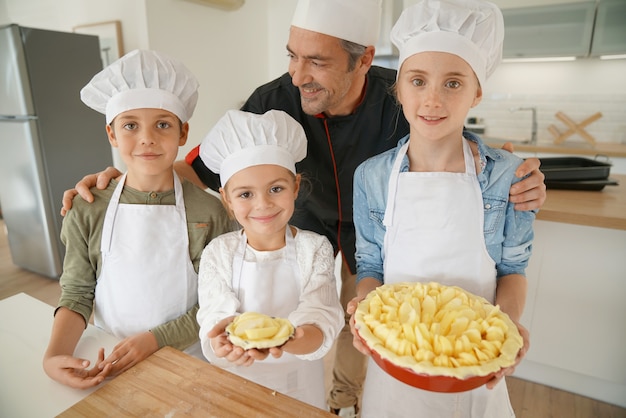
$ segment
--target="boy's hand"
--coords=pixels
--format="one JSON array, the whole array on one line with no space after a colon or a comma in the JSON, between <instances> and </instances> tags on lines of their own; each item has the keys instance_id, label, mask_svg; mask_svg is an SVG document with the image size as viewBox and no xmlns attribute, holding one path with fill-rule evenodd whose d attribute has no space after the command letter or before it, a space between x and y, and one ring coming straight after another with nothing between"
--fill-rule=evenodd
<instances>
[{"instance_id":1,"label":"boy's hand","mask_svg":"<svg viewBox=\"0 0 626 418\"><path fill-rule=\"evenodd\" d=\"M43 365L46 374L54 380L65 385L78 389L87 389L99 385L110 374L111 366L107 365L102 369L96 367L88 369L90 362L85 359L81 359L66 355L59 355L44 358ZM104 360L104 348L99 349L97 364Z\"/></svg>"},{"instance_id":2,"label":"boy's hand","mask_svg":"<svg viewBox=\"0 0 626 418\"><path fill-rule=\"evenodd\" d=\"M158 350L158 344L155 336L151 332L147 331L126 338L116 345L109 356L98 364L98 368L102 370L106 367L110 365L110 374L114 376L119 374L130 368L143 360Z\"/></svg>"}]
</instances>

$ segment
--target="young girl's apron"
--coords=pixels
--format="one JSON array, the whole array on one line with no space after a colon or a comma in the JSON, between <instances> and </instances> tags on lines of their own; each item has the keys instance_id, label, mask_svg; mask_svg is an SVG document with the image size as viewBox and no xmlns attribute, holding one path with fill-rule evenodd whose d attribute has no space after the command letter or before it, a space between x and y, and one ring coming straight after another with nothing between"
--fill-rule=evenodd
<instances>
[{"instance_id":1,"label":"young girl's apron","mask_svg":"<svg viewBox=\"0 0 626 418\"><path fill-rule=\"evenodd\" d=\"M492 302L495 298L496 278L495 264L487 252L483 232L484 216L482 195L477 178L471 150L467 141L462 140L466 173L426 172L410 172L400 173L400 166L408 148L409 141L399 150L390 177L388 198L384 221L386 232L384 240L384 271L385 283L395 283L405 281L434 281L447 285L457 285ZM454 394L439 393L421 390L400 382L380 369L370 358L364 390L362 417L452 417L499 418L514 416L508 397L506 385L502 380L492 391L482 387L471 391Z\"/></svg>"},{"instance_id":2,"label":"young girl's apron","mask_svg":"<svg viewBox=\"0 0 626 418\"><path fill-rule=\"evenodd\" d=\"M197 301L197 275L190 260L186 216L181 183L174 172L175 205L123 204L119 202L127 174L122 177L111 198L104 220L101 244L102 260L102 270L96 282L94 324L121 339L151 329L186 313ZM203 359L199 341L184 351Z\"/></svg>"},{"instance_id":3,"label":"young girl's apron","mask_svg":"<svg viewBox=\"0 0 626 418\"><path fill-rule=\"evenodd\" d=\"M247 238L244 231L241 235L241 240L233 260L233 287L241 303L240 312L257 312L277 317L287 318L298 307L301 294L301 273L297 262L295 243L289 224L286 229L286 246L282 249L283 257L270 260L252 262L246 261L244 256L247 246ZM270 355L264 361L255 362L251 367L237 366L228 370L257 383L320 408L326 409L324 387L323 360L302 360L289 353L284 353L278 360Z\"/></svg>"}]
</instances>

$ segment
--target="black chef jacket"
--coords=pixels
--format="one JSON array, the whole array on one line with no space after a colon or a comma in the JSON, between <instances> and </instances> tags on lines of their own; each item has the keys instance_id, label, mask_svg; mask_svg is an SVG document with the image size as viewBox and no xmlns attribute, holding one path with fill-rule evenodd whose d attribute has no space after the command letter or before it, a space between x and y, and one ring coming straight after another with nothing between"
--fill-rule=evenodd
<instances>
[{"instance_id":1,"label":"black chef jacket","mask_svg":"<svg viewBox=\"0 0 626 418\"><path fill-rule=\"evenodd\" d=\"M240 110L261 114L272 109L282 110L289 114L303 126L308 142L307 154L304 160L296 164L297 171L302 174L304 179L296 204L296 208L290 223L302 229L311 230L324 235L329 239L336 251L341 251L352 273L356 272L355 257L355 233L352 216L353 194L353 177L356 167L366 159L396 146L398 140L409 134L409 127L390 89L395 81L396 70L372 66L367 75L365 96L353 113L345 116L326 117L322 114L312 116L304 113L301 106L299 90L292 83L288 73L256 89ZM203 163L197 149L193 149L186 158L205 185L215 190L219 188L219 176L209 170Z\"/></svg>"}]
</instances>

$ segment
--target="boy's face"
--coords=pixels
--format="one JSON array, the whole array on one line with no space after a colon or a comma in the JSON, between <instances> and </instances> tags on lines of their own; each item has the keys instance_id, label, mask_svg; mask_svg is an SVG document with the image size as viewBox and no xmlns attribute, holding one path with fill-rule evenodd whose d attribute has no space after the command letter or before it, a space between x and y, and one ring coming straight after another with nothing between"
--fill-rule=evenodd
<instances>
[{"instance_id":1,"label":"boy's face","mask_svg":"<svg viewBox=\"0 0 626 418\"><path fill-rule=\"evenodd\" d=\"M258 250L268 250L280 248L284 245L285 227L293 214L300 183L300 175L296 176L289 170L281 166L270 164L248 167L235 173L228 181L225 187L219 189L225 205L245 230L249 244Z\"/></svg>"},{"instance_id":2,"label":"boy's face","mask_svg":"<svg viewBox=\"0 0 626 418\"><path fill-rule=\"evenodd\" d=\"M470 65L457 55L441 52L423 52L411 56L404 61L401 67L397 82L397 96L407 120L411 126L411 133L432 140L453 136L458 137L462 131L466 117L470 109L480 103L482 92L477 79Z\"/></svg>"},{"instance_id":3,"label":"boy's face","mask_svg":"<svg viewBox=\"0 0 626 418\"><path fill-rule=\"evenodd\" d=\"M182 124L176 115L168 111L160 109L145 108L130 110L117 115L111 124L106 126L109 139L112 146L118 148L121 156L129 171L144 175L157 175L167 171L171 172L173 163L177 156L179 146L184 145L187 139L188 131L188 123Z\"/></svg>"},{"instance_id":4,"label":"boy's face","mask_svg":"<svg viewBox=\"0 0 626 418\"><path fill-rule=\"evenodd\" d=\"M349 71L349 54L341 47L341 42L338 38L292 26L290 32L287 47L289 59L289 66L288 71L292 78L292 82L300 91L302 109L306 114L313 115L324 113L328 116L346 115L353 112L361 97L362 84L355 82L366 74L371 64L370 54L373 56L373 51L368 50L358 62L353 70Z\"/></svg>"}]
</instances>

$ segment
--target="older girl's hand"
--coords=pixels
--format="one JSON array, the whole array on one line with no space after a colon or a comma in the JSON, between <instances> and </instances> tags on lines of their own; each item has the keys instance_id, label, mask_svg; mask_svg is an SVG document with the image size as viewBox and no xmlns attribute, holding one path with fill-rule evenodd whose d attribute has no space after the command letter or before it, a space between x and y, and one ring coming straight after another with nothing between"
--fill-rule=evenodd
<instances>
[{"instance_id":1,"label":"older girl's hand","mask_svg":"<svg viewBox=\"0 0 626 418\"><path fill-rule=\"evenodd\" d=\"M512 375L514 372L516 367L521 361L525 356L528 351L530 344L530 339L528 330L519 323L515 323L523 340L523 346L518 352L515 362L511 367L504 368L497 372L495 376L485 384L488 389L492 389L506 376Z\"/></svg>"},{"instance_id":2,"label":"older girl's hand","mask_svg":"<svg viewBox=\"0 0 626 418\"><path fill-rule=\"evenodd\" d=\"M346 309L346 312L351 316L349 321L350 327L351 332L353 336L353 345L358 351L367 356L371 355L370 349L363 343L361 339L357 334L357 327L355 323L354 313L356 309L359 302L364 299L364 296L361 297L357 296L348 302Z\"/></svg>"}]
</instances>

